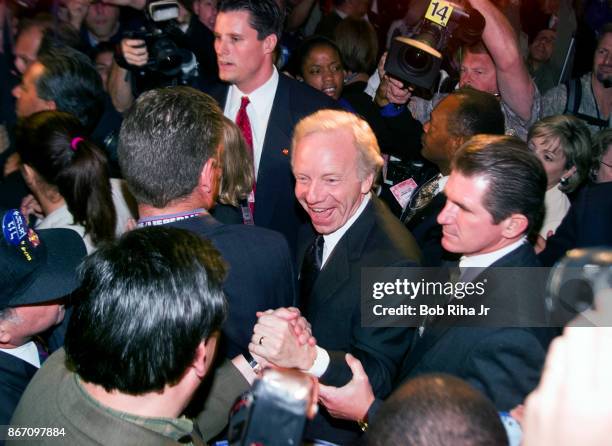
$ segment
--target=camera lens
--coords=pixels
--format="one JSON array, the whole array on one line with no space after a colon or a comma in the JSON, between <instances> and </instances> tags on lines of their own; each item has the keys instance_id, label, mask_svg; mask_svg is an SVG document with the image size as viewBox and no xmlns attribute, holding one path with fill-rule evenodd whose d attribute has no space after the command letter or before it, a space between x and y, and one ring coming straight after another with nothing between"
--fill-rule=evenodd
<instances>
[{"instance_id":1,"label":"camera lens","mask_svg":"<svg viewBox=\"0 0 612 446\"><path fill-rule=\"evenodd\" d=\"M403 69L416 74L427 72L431 68L432 62L432 56L428 53L420 49L412 47L405 48L399 60Z\"/></svg>"}]
</instances>

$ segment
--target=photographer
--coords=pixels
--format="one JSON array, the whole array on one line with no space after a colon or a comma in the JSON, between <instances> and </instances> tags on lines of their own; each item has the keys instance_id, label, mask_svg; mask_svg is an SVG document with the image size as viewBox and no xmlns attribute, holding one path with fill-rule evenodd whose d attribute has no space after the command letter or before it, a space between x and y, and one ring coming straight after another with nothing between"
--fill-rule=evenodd
<instances>
[{"instance_id":1,"label":"photographer","mask_svg":"<svg viewBox=\"0 0 612 446\"><path fill-rule=\"evenodd\" d=\"M469 0L469 5L481 13L486 22L482 35L482 41L474 45L461 47L462 54L459 87L467 86L496 95L500 100L506 123L506 133L516 135L525 141L529 126L540 116L540 94L531 79L520 54L516 35L509 21L491 0ZM385 76L386 80L397 91L402 90L405 98L409 98L408 106L416 119L424 123L429 120L432 109L442 98L442 94L435 94L432 100L427 100L417 97L410 98L410 91L403 87L401 81Z\"/></svg>"},{"instance_id":2,"label":"photographer","mask_svg":"<svg viewBox=\"0 0 612 446\"><path fill-rule=\"evenodd\" d=\"M151 29L155 35L149 42L137 37L146 33L130 33L122 39L110 72L108 88L114 105L119 112L123 112L129 108L134 100L141 92L161 86L180 85L189 85L203 89L218 81L216 57L213 46L214 36L210 30L204 26L190 10L192 3L188 0L176 3L178 10L178 17L162 22L153 20L148 14L147 34L151 35ZM179 69L168 69L152 62L151 43L157 45L162 39L171 41L170 45L178 47L172 56L183 58ZM138 9L145 7L140 0L128 0L128 5ZM154 1L147 1L145 6L149 8ZM162 51L168 51L165 47Z\"/></svg>"}]
</instances>

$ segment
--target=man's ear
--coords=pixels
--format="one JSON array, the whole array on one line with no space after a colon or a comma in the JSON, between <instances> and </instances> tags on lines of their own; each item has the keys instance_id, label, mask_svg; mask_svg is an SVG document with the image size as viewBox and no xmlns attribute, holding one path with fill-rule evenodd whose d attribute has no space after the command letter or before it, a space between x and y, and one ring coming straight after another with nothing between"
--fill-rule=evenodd
<instances>
[{"instance_id":1,"label":"man's ear","mask_svg":"<svg viewBox=\"0 0 612 446\"><path fill-rule=\"evenodd\" d=\"M54 100L46 100L44 101L46 108L46 110L53 111L57 110L57 106Z\"/></svg>"},{"instance_id":2,"label":"man's ear","mask_svg":"<svg viewBox=\"0 0 612 446\"><path fill-rule=\"evenodd\" d=\"M12 339L10 332L5 328L2 322L0 322L0 345L5 345L9 344Z\"/></svg>"},{"instance_id":3,"label":"man's ear","mask_svg":"<svg viewBox=\"0 0 612 446\"><path fill-rule=\"evenodd\" d=\"M21 169L22 174L26 183L28 184L32 184L35 180L36 175L35 174L34 170L27 164L22 164Z\"/></svg>"},{"instance_id":4,"label":"man's ear","mask_svg":"<svg viewBox=\"0 0 612 446\"><path fill-rule=\"evenodd\" d=\"M518 237L526 232L529 225L528 219L525 215L521 214L515 213L506 218L502 223L503 227L503 231L502 234L504 237L509 239Z\"/></svg>"},{"instance_id":5,"label":"man's ear","mask_svg":"<svg viewBox=\"0 0 612 446\"><path fill-rule=\"evenodd\" d=\"M213 158L209 158L203 167L200 176L198 187L204 192L210 192L214 190L214 183L215 179L214 175L215 163L216 162Z\"/></svg>"},{"instance_id":6,"label":"man's ear","mask_svg":"<svg viewBox=\"0 0 612 446\"><path fill-rule=\"evenodd\" d=\"M265 37L263 41L263 45L265 53L272 53L276 47L278 40L276 34L272 33Z\"/></svg>"},{"instance_id":7,"label":"man's ear","mask_svg":"<svg viewBox=\"0 0 612 446\"><path fill-rule=\"evenodd\" d=\"M219 332L214 332L206 339L201 342L198 346L192 363L192 367L199 378L203 379L208 372L214 360L218 338L219 338Z\"/></svg>"},{"instance_id":8,"label":"man's ear","mask_svg":"<svg viewBox=\"0 0 612 446\"><path fill-rule=\"evenodd\" d=\"M374 174L370 173L366 177L361 183L361 192L362 194L366 194L370 192L371 191L374 180Z\"/></svg>"}]
</instances>

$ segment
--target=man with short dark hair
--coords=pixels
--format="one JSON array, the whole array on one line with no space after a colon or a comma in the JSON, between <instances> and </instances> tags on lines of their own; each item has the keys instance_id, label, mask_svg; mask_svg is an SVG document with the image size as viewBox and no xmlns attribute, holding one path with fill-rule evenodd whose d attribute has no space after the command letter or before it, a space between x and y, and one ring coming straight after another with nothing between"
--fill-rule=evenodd
<instances>
[{"instance_id":1,"label":"man with short dark hair","mask_svg":"<svg viewBox=\"0 0 612 446\"><path fill-rule=\"evenodd\" d=\"M222 284L226 269L220 254L210 243L187 231L163 227L152 227L128 232L116 243L102 247L86 259L80 271L81 285L77 292L80 300L69 324L65 348L52 355L28 388L15 412L12 422L14 426L51 426L62 430L62 442L75 445L112 444L203 444L190 421L180 416L210 369L226 307ZM56 441L57 437L29 439L31 443L44 444Z\"/></svg>"},{"instance_id":2,"label":"man with short dark hair","mask_svg":"<svg viewBox=\"0 0 612 446\"><path fill-rule=\"evenodd\" d=\"M544 211L543 199L546 188L546 175L540 162L524 143L515 137L479 135L469 140L455 155L450 176L444 190L447 201L437 220L442 226L442 245L445 250L462 255L458 265L462 272L459 281L466 282L486 281L487 289L480 297L472 296L469 305L489 305L493 310L508 306L516 311L514 328L490 328L483 319L481 326L465 326L467 319L436 319L421 326L419 339L405 359L403 369L404 378L432 372L446 372L464 379L491 399L498 410L509 410L521 403L525 397L537 384L550 337L549 333L526 327L529 321L543 320L544 308L543 296L534 297L529 291L536 288L533 283L512 283L514 289L508 290L509 284L499 280L492 268L503 267L539 267L533 248L526 239L527 234L541 224Z\"/></svg>"},{"instance_id":3,"label":"man with short dark hair","mask_svg":"<svg viewBox=\"0 0 612 446\"><path fill-rule=\"evenodd\" d=\"M218 5L218 13L215 25L215 48L221 80L231 84L215 90L211 93L218 101L228 118L234 120L241 129L249 145L252 149L256 182L253 193L249 196L248 205L243 206L243 212L248 212L255 224L281 232L287 239L291 249L295 252L298 227L307 220L292 194L294 184L289 161L289 149L294 126L303 117L322 108L336 108L335 103L323 93L278 72L274 65L274 53L282 32L284 15L276 0L225 0Z\"/></svg>"},{"instance_id":4,"label":"man with short dark hair","mask_svg":"<svg viewBox=\"0 0 612 446\"><path fill-rule=\"evenodd\" d=\"M25 71L21 84L14 89L13 93L17 99L16 112L18 117L28 116L38 111L45 110L55 110L68 112L77 117L88 131L92 131L102 114L104 107L104 91L100 77L90 60L84 54L69 47L56 47L38 57Z\"/></svg>"},{"instance_id":5,"label":"man with short dark hair","mask_svg":"<svg viewBox=\"0 0 612 446\"><path fill-rule=\"evenodd\" d=\"M439 266L444 258L450 257L443 250L441 245L442 229L436 219L446 202L446 196L442 193L450 172L450 165L455 152L472 136L478 134L504 134L504 118L498 100L491 94L468 87L464 87L455 91L438 103L432 112L429 121L425 123L424 128L422 156L438 167L440 174L432 178L413 193L400 218L414 236L423 253L423 266Z\"/></svg>"},{"instance_id":6,"label":"man with short dark hair","mask_svg":"<svg viewBox=\"0 0 612 446\"><path fill-rule=\"evenodd\" d=\"M229 264L230 268L224 288L229 304L228 320L223 329L222 354L230 358L241 353L246 353L257 311L293 305L295 300L293 262L286 242L281 235L268 229L247 225L225 225L215 220L208 212L215 204L218 193L223 145L222 137L224 124L221 110L210 96L189 87L175 87L148 91L140 96L125 117L119 137L119 162L126 181L138 204L140 226L167 225L192 231L211 241Z\"/></svg>"},{"instance_id":7,"label":"man with short dark hair","mask_svg":"<svg viewBox=\"0 0 612 446\"><path fill-rule=\"evenodd\" d=\"M453 376L442 374L427 374L407 381L385 401L368 431L366 443L369 446L381 446L407 444L414 446L430 446L434 444L451 444L455 446L503 446L508 444L506 432L497 412L491 402L464 381Z\"/></svg>"},{"instance_id":8,"label":"man with short dark hair","mask_svg":"<svg viewBox=\"0 0 612 446\"><path fill-rule=\"evenodd\" d=\"M100 76L87 56L69 47L59 46L39 55L37 59L27 67L19 84L11 91L16 98L16 114L18 118L29 116L36 112L46 110L56 110L70 113L79 119L88 132L94 132L105 110L105 96ZM12 154L4 167L6 176L0 185L0 206L8 208L19 208L22 198L29 193L18 169L19 165L19 156ZM104 139L104 130L100 126L92 136L96 140ZM14 153L13 147L4 154Z\"/></svg>"},{"instance_id":9,"label":"man with short dark hair","mask_svg":"<svg viewBox=\"0 0 612 446\"><path fill-rule=\"evenodd\" d=\"M27 227L24 217L15 209L2 215L4 232L0 236L0 337L0 424L7 425L21 396L32 377L40 367L47 354L39 336L63 321L65 313L66 296L77 287L76 268L86 254L85 247L79 234L70 229L56 229L42 230L37 233Z\"/></svg>"}]
</instances>

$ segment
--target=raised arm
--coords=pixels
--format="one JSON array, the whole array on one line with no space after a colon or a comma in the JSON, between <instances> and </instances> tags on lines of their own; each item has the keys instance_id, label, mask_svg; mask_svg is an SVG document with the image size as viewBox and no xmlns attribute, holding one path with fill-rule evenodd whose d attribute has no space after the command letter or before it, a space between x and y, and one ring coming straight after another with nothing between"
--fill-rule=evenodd
<instances>
[{"instance_id":1,"label":"raised arm","mask_svg":"<svg viewBox=\"0 0 612 446\"><path fill-rule=\"evenodd\" d=\"M499 91L504 102L525 121L530 121L535 92L535 87L530 77L519 51L517 36L508 20L496 6L488 0L469 0L470 4L482 14L485 19L486 23L483 33L483 40L485 45L490 53L496 68L497 80Z\"/></svg>"}]
</instances>

